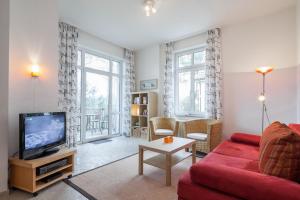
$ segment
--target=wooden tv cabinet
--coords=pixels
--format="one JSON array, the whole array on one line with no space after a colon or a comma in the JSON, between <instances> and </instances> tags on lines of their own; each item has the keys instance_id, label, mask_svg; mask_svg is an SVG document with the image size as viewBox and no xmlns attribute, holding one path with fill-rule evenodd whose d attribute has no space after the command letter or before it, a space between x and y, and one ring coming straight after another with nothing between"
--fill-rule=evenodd
<instances>
[{"instance_id":1,"label":"wooden tv cabinet","mask_svg":"<svg viewBox=\"0 0 300 200\"><path fill-rule=\"evenodd\" d=\"M39 191L57 182L67 178L71 178L74 168L74 156L77 151L70 149L62 149L54 154L36 159L30 160L22 160L17 157L9 157L10 172L10 176L9 183L11 188L15 188L32 193L35 197ZM54 170L42 175L37 175L36 170L39 167L65 158L67 158L67 165ZM49 177L49 176L59 172L63 174L62 175L48 182L41 181L43 179Z\"/></svg>"}]
</instances>

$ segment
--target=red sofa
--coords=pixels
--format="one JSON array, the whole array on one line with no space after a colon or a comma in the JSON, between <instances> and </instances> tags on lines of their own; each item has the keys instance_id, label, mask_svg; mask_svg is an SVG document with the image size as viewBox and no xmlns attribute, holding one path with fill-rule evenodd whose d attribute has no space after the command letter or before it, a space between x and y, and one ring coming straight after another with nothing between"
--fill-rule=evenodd
<instances>
[{"instance_id":1,"label":"red sofa","mask_svg":"<svg viewBox=\"0 0 300 200\"><path fill-rule=\"evenodd\" d=\"M260 136L240 133L236 133L232 135L231 140L223 142L204 158L192 166L189 171L184 174L179 180L177 193L179 200L235 200L239 199L248 200L300 200L300 184L284 179L263 174L259 172L258 164ZM300 125L295 127L289 127L294 128L300 130Z\"/></svg>"}]
</instances>

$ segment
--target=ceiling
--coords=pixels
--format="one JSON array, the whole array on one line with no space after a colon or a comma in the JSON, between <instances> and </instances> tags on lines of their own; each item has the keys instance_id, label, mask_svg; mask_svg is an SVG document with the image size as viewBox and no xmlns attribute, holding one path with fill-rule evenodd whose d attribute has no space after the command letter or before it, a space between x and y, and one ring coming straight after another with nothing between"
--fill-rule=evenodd
<instances>
[{"instance_id":1,"label":"ceiling","mask_svg":"<svg viewBox=\"0 0 300 200\"><path fill-rule=\"evenodd\" d=\"M154 16L146 17L143 8L143 0L59 0L59 5L60 19L96 36L120 46L133 49L140 49L155 44L175 40L203 32L212 27L219 27L240 22L261 16L270 14L295 5L297 0L159 0L157 12Z\"/></svg>"}]
</instances>

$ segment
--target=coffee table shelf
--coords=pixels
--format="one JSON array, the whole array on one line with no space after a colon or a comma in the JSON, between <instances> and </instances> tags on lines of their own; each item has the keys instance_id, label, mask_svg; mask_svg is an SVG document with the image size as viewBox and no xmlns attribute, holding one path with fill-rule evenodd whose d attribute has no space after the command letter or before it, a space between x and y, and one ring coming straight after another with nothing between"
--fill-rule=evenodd
<instances>
[{"instance_id":1,"label":"coffee table shelf","mask_svg":"<svg viewBox=\"0 0 300 200\"><path fill-rule=\"evenodd\" d=\"M166 169L166 155L164 154L159 154L155 156L154 156L143 161L146 164L154 166L161 169ZM173 166L177 164L183 160L191 156L193 154L188 152L182 151L181 151L174 154L172 154L171 162L171 166Z\"/></svg>"},{"instance_id":2,"label":"coffee table shelf","mask_svg":"<svg viewBox=\"0 0 300 200\"><path fill-rule=\"evenodd\" d=\"M196 163L196 141L191 139L185 138L173 137L173 143L165 143L163 138L149 142L139 145L139 175L143 175L143 164L148 164L164 170L165 170L166 174L166 185L169 186L171 185L171 168L178 163L190 156L192 156L192 163ZM160 154L144 160L144 151L146 150L158 153ZM186 152L182 150L189 148L192 147L192 153Z\"/></svg>"}]
</instances>

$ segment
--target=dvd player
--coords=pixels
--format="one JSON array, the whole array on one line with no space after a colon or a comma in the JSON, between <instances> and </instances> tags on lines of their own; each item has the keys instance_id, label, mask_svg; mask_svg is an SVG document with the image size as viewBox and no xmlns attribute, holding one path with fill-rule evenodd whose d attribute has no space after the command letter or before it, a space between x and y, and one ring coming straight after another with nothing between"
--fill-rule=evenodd
<instances>
[{"instance_id":1,"label":"dvd player","mask_svg":"<svg viewBox=\"0 0 300 200\"><path fill-rule=\"evenodd\" d=\"M68 159L66 158L59 160L43 166L37 168L36 170L36 174L39 176L50 172L67 165L68 163Z\"/></svg>"}]
</instances>

